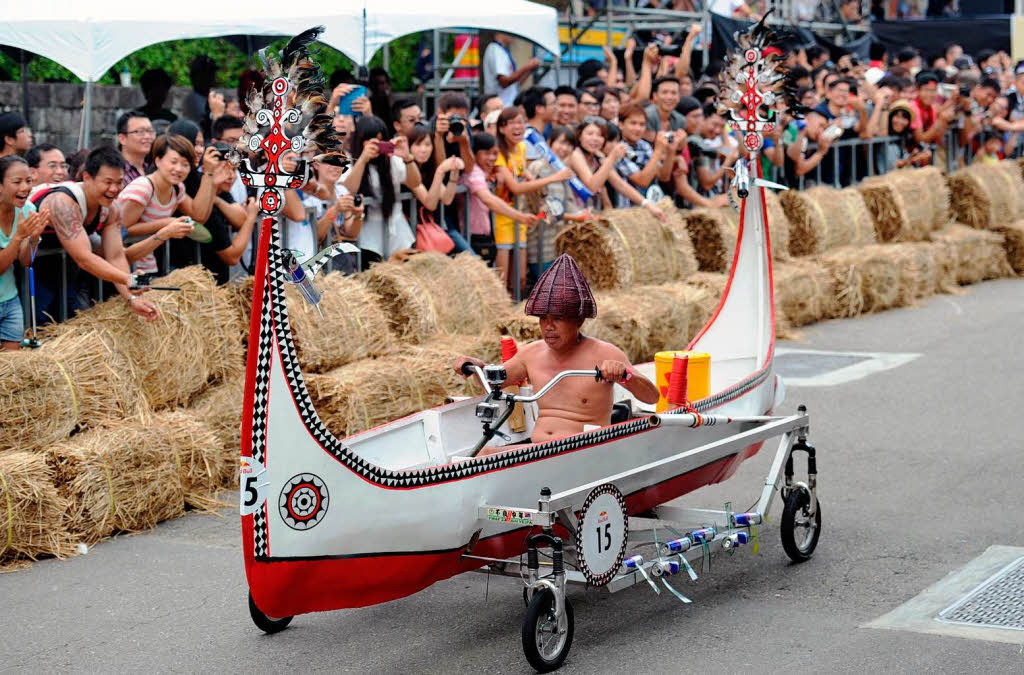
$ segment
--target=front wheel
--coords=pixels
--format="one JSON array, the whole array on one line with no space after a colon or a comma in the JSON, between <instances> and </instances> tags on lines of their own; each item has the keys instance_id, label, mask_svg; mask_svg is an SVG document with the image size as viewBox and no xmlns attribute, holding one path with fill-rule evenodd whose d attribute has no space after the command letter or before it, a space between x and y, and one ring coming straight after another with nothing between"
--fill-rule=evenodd
<instances>
[{"instance_id":1,"label":"front wheel","mask_svg":"<svg viewBox=\"0 0 1024 675\"><path fill-rule=\"evenodd\" d=\"M810 559L818 542L821 529L821 505L806 487L799 486L793 488L786 497L780 523L780 531L783 548L792 561L799 563ZM813 499L814 514L809 513Z\"/></svg>"},{"instance_id":2,"label":"front wheel","mask_svg":"<svg viewBox=\"0 0 1024 675\"><path fill-rule=\"evenodd\" d=\"M281 618L270 617L263 613L256 605L250 591L248 598L248 604L251 617L255 625L261 630L268 634L272 634L284 630L290 623L293 617L289 616Z\"/></svg>"},{"instance_id":3,"label":"front wheel","mask_svg":"<svg viewBox=\"0 0 1024 675\"><path fill-rule=\"evenodd\" d=\"M555 597L549 589L543 589L534 594L528 606L522 630L522 639L525 656L530 664L538 673L545 673L558 669L567 657L572 642L574 630L573 608L566 597L564 604L564 611L561 617L555 618Z\"/></svg>"}]
</instances>

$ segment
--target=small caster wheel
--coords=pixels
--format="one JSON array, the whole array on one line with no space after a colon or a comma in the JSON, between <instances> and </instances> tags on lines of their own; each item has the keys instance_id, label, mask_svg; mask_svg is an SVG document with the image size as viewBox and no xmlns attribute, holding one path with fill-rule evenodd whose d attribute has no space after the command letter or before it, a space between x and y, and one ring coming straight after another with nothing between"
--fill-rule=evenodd
<instances>
[{"instance_id":1,"label":"small caster wheel","mask_svg":"<svg viewBox=\"0 0 1024 675\"><path fill-rule=\"evenodd\" d=\"M272 634L284 630L290 623L293 617L289 616L281 618L270 617L264 614L256 605L250 591L248 598L248 604L251 617L255 625L261 630L268 634Z\"/></svg>"},{"instance_id":2,"label":"small caster wheel","mask_svg":"<svg viewBox=\"0 0 1024 675\"><path fill-rule=\"evenodd\" d=\"M786 497L780 523L780 530L783 549L793 562L799 563L810 559L817 545L821 529L821 506L806 487L799 486L792 489ZM814 512L813 517L810 513L812 498L814 502Z\"/></svg>"},{"instance_id":3,"label":"small caster wheel","mask_svg":"<svg viewBox=\"0 0 1024 675\"><path fill-rule=\"evenodd\" d=\"M565 610L560 618L555 619L555 598L550 590L544 589L534 593L527 609L522 630L522 639L525 656L530 664L538 673L545 673L558 669L566 659L572 643L574 628L574 620L572 607L567 598L564 604Z\"/></svg>"}]
</instances>

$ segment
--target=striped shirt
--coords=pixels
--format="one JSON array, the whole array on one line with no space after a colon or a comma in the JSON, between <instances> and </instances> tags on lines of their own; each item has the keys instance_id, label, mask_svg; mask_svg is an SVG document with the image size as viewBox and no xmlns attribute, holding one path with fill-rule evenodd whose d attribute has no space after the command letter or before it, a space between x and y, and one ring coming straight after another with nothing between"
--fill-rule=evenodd
<instances>
[{"instance_id":1,"label":"striped shirt","mask_svg":"<svg viewBox=\"0 0 1024 675\"><path fill-rule=\"evenodd\" d=\"M152 182L147 176L141 176L130 183L120 192L115 203L121 206L128 201L133 201L145 207L137 222L142 223L150 222L172 216L185 196L185 191L182 185L176 185L170 199L165 203L160 202ZM157 269L156 260L152 253L135 262L135 271L142 273L155 273Z\"/></svg>"}]
</instances>

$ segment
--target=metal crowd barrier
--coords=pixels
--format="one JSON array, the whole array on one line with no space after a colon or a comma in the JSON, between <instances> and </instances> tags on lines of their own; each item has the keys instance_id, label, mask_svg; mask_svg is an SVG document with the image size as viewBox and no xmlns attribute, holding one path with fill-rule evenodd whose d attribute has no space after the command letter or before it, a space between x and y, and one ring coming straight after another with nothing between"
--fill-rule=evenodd
<instances>
[{"instance_id":1,"label":"metal crowd barrier","mask_svg":"<svg viewBox=\"0 0 1024 675\"><path fill-rule=\"evenodd\" d=\"M885 150L887 144L898 142L898 137L879 137L868 139L853 139L839 140L829 145L835 150L824 158L823 162L832 161L832 186L839 187L856 184L868 176L883 174L890 170ZM960 128L953 126L946 133L943 146L947 173L972 163L975 154L970 144L960 147L959 138ZM73 263L63 248L38 250L36 259L60 255L61 261L60 270L61 282L57 319L64 322L69 316L68 280L73 273ZM521 257L527 250L520 248L519 227L514 227L515 240L510 258L513 298L517 302L522 300L520 267ZM782 177L782 167L772 167L777 181L788 179L791 186L802 190L812 181L818 185L822 185L822 166L820 162L809 174L793 177ZM408 223L414 238L419 216L418 202L413 194L407 192L398 194L398 200L409 213ZM26 326L29 322L30 303L27 274L22 274L22 299ZM468 244L471 240L469 225L469 209L467 203L459 220L461 234ZM87 283L94 284L95 293L89 297L101 302L104 298L104 282L94 278ZM164 269L170 269L170 246L162 245L156 252L162 257ZM1024 134L1021 134L1015 147L1005 154L1019 156L1024 155ZM190 263L195 264L201 262L201 245L195 241ZM447 230L446 205L439 203L439 224ZM469 192L461 185L456 188L456 199L469 200ZM936 166L940 161L939 145L933 145L931 163ZM537 225L538 238L542 243L547 223L540 221ZM386 222L383 237L384 252L389 249L389 233ZM849 163L849 174L844 175L842 161L844 153ZM310 208L307 212L308 222L315 228L314 212ZM333 227L328 234L328 243L333 243L334 233ZM373 197L364 197L364 204L375 204ZM124 240L127 245L144 237L134 237ZM814 152L818 146L809 143L808 152ZM286 239L282 245L288 246Z\"/></svg>"}]
</instances>

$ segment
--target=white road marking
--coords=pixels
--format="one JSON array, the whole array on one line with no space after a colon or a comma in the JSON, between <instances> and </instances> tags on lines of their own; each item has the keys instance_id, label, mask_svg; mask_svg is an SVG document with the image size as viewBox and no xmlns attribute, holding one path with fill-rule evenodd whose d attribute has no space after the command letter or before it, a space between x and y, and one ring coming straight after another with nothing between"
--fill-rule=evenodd
<instances>
[{"instance_id":1,"label":"white road marking","mask_svg":"<svg viewBox=\"0 0 1024 675\"><path fill-rule=\"evenodd\" d=\"M804 354L812 356L859 357L865 359L856 363L809 377L797 377L783 376L787 385L802 387L823 387L843 384L863 378L869 375L901 366L921 356L917 353L906 353L830 351L789 348L781 347L776 349L776 355L791 354Z\"/></svg>"}]
</instances>

